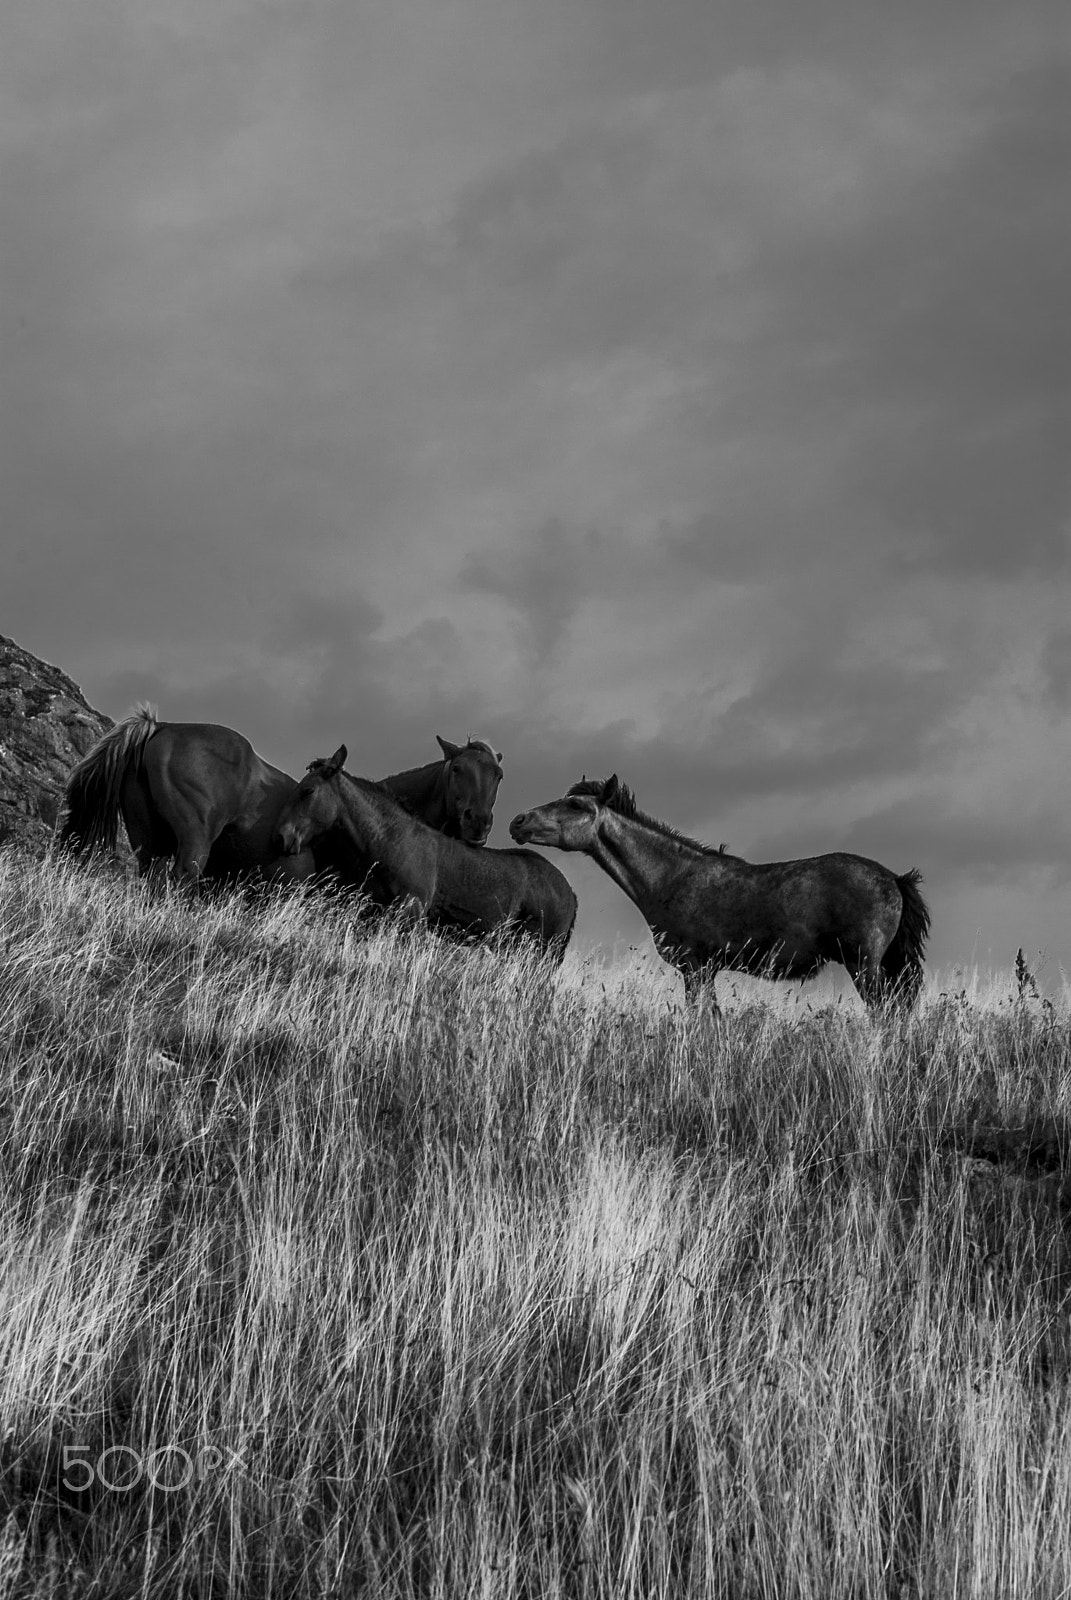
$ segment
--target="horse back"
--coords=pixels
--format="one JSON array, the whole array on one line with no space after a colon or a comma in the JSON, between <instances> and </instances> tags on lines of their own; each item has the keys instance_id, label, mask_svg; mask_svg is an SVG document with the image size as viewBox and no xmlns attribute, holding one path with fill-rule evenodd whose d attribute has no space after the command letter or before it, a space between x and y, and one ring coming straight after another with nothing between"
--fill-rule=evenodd
<instances>
[{"instance_id":1,"label":"horse back","mask_svg":"<svg viewBox=\"0 0 1071 1600\"><path fill-rule=\"evenodd\" d=\"M295 788L294 780L259 757L248 740L235 730L220 725L196 723L162 723L142 749L138 781L147 791L155 817L178 836L191 826L202 830L213 843L212 872L238 870L259 865L271 855L270 838L279 809Z\"/></svg>"},{"instance_id":2,"label":"horse back","mask_svg":"<svg viewBox=\"0 0 1071 1600\"><path fill-rule=\"evenodd\" d=\"M757 954L778 949L797 950L801 961L835 959L838 948L868 945L876 928L886 928L890 938L899 921L903 899L894 873L871 859L845 853L830 854L781 862L751 863L727 857L697 917L712 944L737 949L749 948Z\"/></svg>"},{"instance_id":3,"label":"horse back","mask_svg":"<svg viewBox=\"0 0 1071 1600\"><path fill-rule=\"evenodd\" d=\"M547 942L559 943L563 951L574 924L577 910L577 897L565 874L544 856L528 849L513 847L508 849L488 851L484 848L481 853L498 859L500 869L510 882L513 892L512 914L523 929Z\"/></svg>"},{"instance_id":4,"label":"horse back","mask_svg":"<svg viewBox=\"0 0 1071 1600\"><path fill-rule=\"evenodd\" d=\"M437 837L436 851L439 856L435 914L449 920L490 929L512 923L517 929L547 941L567 939L576 915L576 897L565 875L544 857L523 848L495 849Z\"/></svg>"}]
</instances>

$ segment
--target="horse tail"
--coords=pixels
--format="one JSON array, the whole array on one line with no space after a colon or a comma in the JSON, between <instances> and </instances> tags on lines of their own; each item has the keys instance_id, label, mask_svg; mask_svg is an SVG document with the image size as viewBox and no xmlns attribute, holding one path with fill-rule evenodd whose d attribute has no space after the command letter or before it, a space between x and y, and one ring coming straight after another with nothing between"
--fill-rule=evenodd
<instances>
[{"instance_id":1,"label":"horse tail","mask_svg":"<svg viewBox=\"0 0 1071 1600\"><path fill-rule=\"evenodd\" d=\"M881 966L885 986L890 995L910 1009L917 999L923 980L923 953L930 926L930 913L918 888L922 876L915 868L895 878L902 897L901 917L897 931L882 958Z\"/></svg>"},{"instance_id":2,"label":"horse tail","mask_svg":"<svg viewBox=\"0 0 1071 1600\"><path fill-rule=\"evenodd\" d=\"M59 839L60 845L76 855L115 849L118 831L120 786L129 764L140 759L145 744L159 726L155 711L145 704L105 733L71 772L66 787L66 815Z\"/></svg>"}]
</instances>

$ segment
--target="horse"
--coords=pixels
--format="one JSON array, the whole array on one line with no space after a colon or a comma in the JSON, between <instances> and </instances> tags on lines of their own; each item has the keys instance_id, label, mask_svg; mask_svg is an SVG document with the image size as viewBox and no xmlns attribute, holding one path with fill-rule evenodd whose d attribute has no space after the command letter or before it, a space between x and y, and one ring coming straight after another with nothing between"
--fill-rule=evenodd
<instances>
[{"instance_id":1,"label":"horse","mask_svg":"<svg viewBox=\"0 0 1071 1600\"><path fill-rule=\"evenodd\" d=\"M556 962L562 958L575 921L577 899L564 874L531 850L477 848L433 829L411 813L383 785L344 772L347 751L344 744L331 757L313 761L276 821L277 844L286 855L301 854L319 841L330 840L341 882L364 889L378 905L407 904L434 925L481 936L501 932L510 937L529 936Z\"/></svg>"},{"instance_id":2,"label":"horse","mask_svg":"<svg viewBox=\"0 0 1071 1600\"><path fill-rule=\"evenodd\" d=\"M427 824L448 837L482 845L490 833L495 802L502 775L501 752L496 753L488 742L469 736L463 747L436 735L444 759L386 777L380 783Z\"/></svg>"},{"instance_id":3,"label":"horse","mask_svg":"<svg viewBox=\"0 0 1071 1600\"><path fill-rule=\"evenodd\" d=\"M639 810L631 790L614 775L604 781L583 779L562 798L521 813L509 823L514 841L583 853L600 865L638 907L653 932L658 953L683 974L687 999L694 1000L704 991L717 1012L713 978L720 970L736 970L776 979L804 979L830 962L842 963L867 1006L874 1010L893 1000L909 1010L921 988L923 947L929 930L929 912L917 887L922 877L913 869L899 876L873 860L843 852L784 862L752 863L685 836Z\"/></svg>"},{"instance_id":4,"label":"horse","mask_svg":"<svg viewBox=\"0 0 1071 1600\"><path fill-rule=\"evenodd\" d=\"M171 857L181 878L224 880L255 873L276 881L305 879L333 868L329 847L319 846L294 859L280 860L273 844L277 815L298 786L294 778L259 757L248 740L235 730L215 724L159 722L151 708L144 706L108 731L73 770L66 786L66 816L59 843L76 855L115 846L120 815L142 874ZM397 776L417 809L424 800L432 819L485 838L501 772L496 755L481 740L459 748L440 740L446 759Z\"/></svg>"}]
</instances>

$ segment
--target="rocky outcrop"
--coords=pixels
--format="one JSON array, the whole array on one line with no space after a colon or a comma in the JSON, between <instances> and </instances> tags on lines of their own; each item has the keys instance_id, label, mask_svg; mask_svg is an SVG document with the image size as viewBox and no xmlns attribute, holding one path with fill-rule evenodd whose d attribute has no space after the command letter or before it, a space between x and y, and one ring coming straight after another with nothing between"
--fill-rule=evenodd
<instances>
[{"instance_id":1,"label":"rocky outcrop","mask_svg":"<svg viewBox=\"0 0 1071 1600\"><path fill-rule=\"evenodd\" d=\"M90 707L78 687L63 673L0 634L0 846L13 843L38 853L50 843L63 804L65 786L70 771L99 737L113 725L112 719Z\"/></svg>"}]
</instances>

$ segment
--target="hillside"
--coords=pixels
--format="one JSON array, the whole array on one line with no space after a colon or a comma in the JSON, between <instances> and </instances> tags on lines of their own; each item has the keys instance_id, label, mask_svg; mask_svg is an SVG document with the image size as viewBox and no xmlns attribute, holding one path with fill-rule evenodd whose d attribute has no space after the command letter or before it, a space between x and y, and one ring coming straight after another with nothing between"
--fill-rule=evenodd
<instances>
[{"instance_id":1,"label":"hillside","mask_svg":"<svg viewBox=\"0 0 1071 1600\"><path fill-rule=\"evenodd\" d=\"M6 1595L294 1596L604 1597L608 1600L1061 1594L1071 1574L1071 1303L1064 1174L1071 1077L1067 1013L1009 992L979 1006L960 993L930 993L910 1023L873 1024L855 1005L787 1013L736 1003L723 1024L575 965L552 981L535 963L384 924L368 934L344 905L301 894L197 897L0 851L0 1570Z\"/></svg>"}]
</instances>

